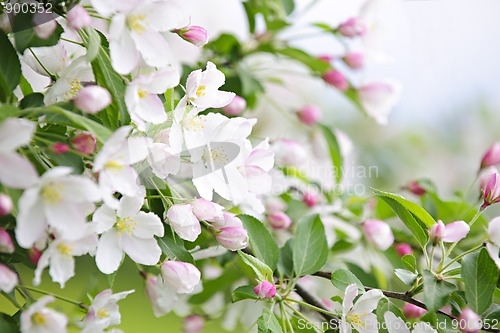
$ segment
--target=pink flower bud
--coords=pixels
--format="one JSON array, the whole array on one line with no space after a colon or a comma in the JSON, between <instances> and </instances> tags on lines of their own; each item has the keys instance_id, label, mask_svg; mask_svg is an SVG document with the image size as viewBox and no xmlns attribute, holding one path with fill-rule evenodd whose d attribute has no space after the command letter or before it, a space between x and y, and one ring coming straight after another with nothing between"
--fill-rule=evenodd
<instances>
[{"instance_id":1,"label":"pink flower bud","mask_svg":"<svg viewBox=\"0 0 500 333\"><path fill-rule=\"evenodd\" d=\"M367 220L363 224L363 229L366 239L371 243L381 250L385 251L392 245L394 241L394 237L391 229L389 225L382 221L378 220L371 219Z\"/></svg>"},{"instance_id":2,"label":"pink flower bud","mask_svg":"<svg viewBox=\"0 0 500 333\"><path fill-rule=\"evenodd\" d=\"M319 119L321 118L322 114L321 110L317 107L312 105L307 105L300 109L298 113L298 116L301 122L306 125L313 125L318 122Z\"/></svg>"},{"instance_id":3,"label":"pink flower bud","mask_svg":"<svg viewBox=\"0 0 500 333\"><path fill-rule=\"evenodd\" d=\"M500 164L500 142L495 142L495 143L491 145L484 155L481 161L481 168L483 168Z\"/></svg>"},{"instance_id":4,"label":"pink flower bud","mask_svg":"<svg viewBox=\"0 0 500 333\"><path fill-rule=\"evenodd\" d=\"M314 207L317 203L317 196L312 192L308 191L304 193L302 200L308 207Z\"/></svg>"},{"instance_id":5,"label":"pink flower bud","mask_svg":"<svg viewBox=\"0 0 500 333\"><path fill-rule=\"evenodd\" d=\"M220 245L232 251L234 251L246 248L248 245L248 234L246 230L242 227L224 227L219 229L216 235L216 238Z\"/></svg>"},{"instance_id":6,"label":"pink flower bud","mask_svg":"<svg viewBox=\"0 0 500 333\"><path fill-rule=\"evenodd\" d=\"M205 28L198 26L190 26L175 30L175 31L180 37L196 46L201 47L208 43L209 36L207 31Z\"/></svg>"},{"instance_id":7,"label":"pink flower bud","mask_svg":"<svg viewBox=\"0 0 500 333\"><path fill-rule=\"evenodd\" d=\"M265 204L266 210L270 212L274 212L285 211L288 207L284 200L279 197L269 197L268 199L267 197Z\"/></svg>"},{"instance_id":8,"label":"pink flower bud","mask_svg":"<svg viewBox=\"0 0 500 333\"><path fill-rule=\"evenodd\" d=\"M288 229L290 226L292 222L289 216L286 214L282 212L277 212L273 213L268 216L268 220L272 228L277 229Z\"/></svg>"},{"instance_id":9,"label":"pink flower bud","mask_svg":"<svg viewBox=\"0 0 500 333\"><path fill-rule=\"evenodd\" d=\"M481 190L484 202L481 208L484 209L490 205L500 202L500 175L496 172L489 176L487 181L485 185Z\"/></svg>"},{"instance_id":10,"label":"pink flower bud","mask_svg":"<svg viewBox=\"0 0 500 333\"><path fill-rule=\"evenodd\" d=\"M28 256L28 258L35 266L38 265L38 262L42 254L42 252L36 248L35 247L31 247L33 248L29 249L27 254Z\"/></svg>"},{"instance_id":11,"label":"pink flower bud","mask_svg":"<svg viewBox=\"0 0 500 333\"><path fill-rule=\"evenodd\" d=\"M178 261L166 261L161 267L161 273L165 282L175 288L177 293L183 294L187 294L192 293L194 289L200 282L201 274L197 267L189 263Z\"/></svg>"},{"instance_id":12,"label":"pink flower bud","mask_svg":"<svg viewBox=\"0 0 500 333\"><path fill-rule=\"evenodd\" d=\"M224 208L222 206L202 198L198 198L191 203L192 209L194 214L198 220L202 220L211 222L214 221L220 221L223 217L223 212Z\"/></svg>"},{"instance_id":13,"label":"pink flower bud","mask_svg":"<svg viewBox=\"0 0 500 333\"><path fill-rule=\"evenodd\" d=\"M427 311L415 305L409 303L405 303L405 305L403 307L403 311L406 318L411 319L417 319L424 315Z\"/></svg>"},{"instance_id":14,"label":"pink flower bud","mask_svg":"<svg viewBox=\"0 0 500 333\"><path fill-rule=\"evenodd\" d=\"M432 226L429 232L429 236L432 241L436 243L440 241L447 242L456 242L466 237L466 236L470 230L470 226L463 221L458 221L450 223L446 225L439 219L436 224Z\"/></svg>"},{"instance_id":15,"label":"pink flower bud","mask_svg":"<svg viewBox=\"0 0 500 333\"><path fill-rule=\"evenodd\" d=\"M92 24L92 20L85 8L80 5L76 5L68 12L66 17L69 24L73 29L78 30L91 25Z\"/></svg>"},{"instance_id":16,"label":"pink flower bud","mask_svg":"<svg viewBox=\"0 0 500 333\"><path fill-rule=\"evenodd\" d=\"M411 246L409 244L405 243L401 243L396 246L396 250L398 254L402 257L406 255L413 254L413 250Z\"/></svg>"},{"instance_id":17,"label":"pink flower bud","mask_svg":"<svg viewBox=\"0 0 500 333\"><path fill-rule=\"evenodd\" d=\"M57 24L51 14L43 12L33 14L32 22L33 28L36 35L40 38L46 40L54 33L57 27Z\"/></svg>"},{"instance_id":18,"label":"pink flower bud","mask_svg":"<svg viewBox=\"0 0 500 333\"><path fill-rule=\"evenodd\" d=\"M96 148L96 138L92 134L85 132L79 134L71 140L74 149L79 152L86 155L90 155L95 152Z\"/></svg>"},{"instance_id":19,"label":"pink flower bud","mask_svg":"<svg viewBox=\"0 0 500 333\"><path fill-rule=\"evenodd\" d=\"M338 30L343 36L353 38L351 37L362 36L366 33L367 29L366 25L361 18L356 17L352 17L347 20L338 27Z\"/></svg>"},{"instance_id":20,"label":"pink flower bud","mask_svg":"<svg viewBox=\"0 0 500 333\"><path fill-rule=\"evenodd\" d=\"M392 80L386 80L379 82L372 82L362 85L357 91L360 104L366 113L378 123L381 124L386 124L388 120L388 116L395 105L399 100L402 88L400 83Z\"/></svg>"},{"instance_id":21,"label":"pink flower bud","mask_svg":"<svg viewBox=\"0 0 500 333\"><path fill-rule=\"evenodd\" d=\"M412 181L408 183L407 188L409 191L418 196L421 196L425 194L426 192L426 190L420 186L418 182L416 181Z\"/></svg>"},{"instance_id":22,"label":"pink flower bud","mask_svg":"<svg viewBox=\"0 0 500 333\"><path fill-rule=\"evenodd\" d=\"M492 174L494 174L498 172L497 168L493 166L491 166L481 170L479 176L479 180L480 190L484 189L485 188L489 178Z\"/></svg>"},{"instance_id":23,"label":"pink flower bud","mask_svg":"<svg viewBox=\"0 0 500 333\"><path fill-rule=\"evenodd\" d=\"M9 293L13 291L15 287L18 283L18 277L16 273L6 266L2 264L0 264L0 291L2 291L6 293Z\"/></svg>"},{"instance_id":24,"label":"pink flower bud","mask_svg":"<svg viewBox=\"0 0 500 333\"><path fill-rule=\"evenodd\" d=\"M112 100L110 93L105 88L98 86L94 85L92 86L88 86L80 90L77 94L73 101L73 102L77 108L86 113L94 114L102 110L111 104Z\"/></svg>"},{"instance_id":25,"label":"pink flower bud","mask_svg":"<svg viewBox=\"0 0 500 333\"><path fill-rule=\"evenodd\" d=\"M364 66L365 59L363 54L359 52L350 52L343 57L344 62L352 69L354 69L354 70L363 68Z\"/></svg>"},{"instance_id":26,"label":"pink flower bud","mask_svg":"<svg viewBox=\"0 0 500 333\"><path fill-rule=\"evenodd\" d=\"M460 316L458 318L459 323L458 326L459 330L463 333L479 333L482 327L481 321L481 317L469 308L464 308L461 312Z\"/></svg>"},{"instance_id":27,"label":"pink flower bud","mask_svg":"<svg viewBox=\"0 0 500 333\"><path fill-rule=\"evenodd\" d=\"M276 294L276 289L275 285L268 281L262 281L261 283L257 285L254 289L254 293L260 298L265 298L269 299L273 298Z\"/></svg>"},{"instance_id":28,"label":"pink flower bud","mask_svg":"<svg viewBox=\"0 0 500 333\"><path fill-rule=\"evenodd\" d=\"M60 155L65 153L69 151L70 147L67 144L59 142L55 142L51 147L52 152L57 155Z\"/></svg>"},{"instance_id":29,"label":"pink flower bud","mask_svg":"<svg viewBox=\"0 0 500 333\"><path fill-rule=\"evenodd\" d=\"M211 221L212 226L217 229L223 228L226 227L243 227L243 224L241 220L236 215L236 214L228 212L223 212L222 217L223 215L222 219L218 220Z\"/></svg>"},{"instance_id":30,"label":"pink flower bud","mask_svg":"<svg viewBox=\"0 0 500 333\"><path fill-rule=\"evenodd\" d=\"M327 63L331 63L334 59L334 57L332 55L324 54L325 55L321 55L317 57L318 59Z\"/></svg>"},{"instance_id":31,"label":"pink flower bud","mask_svg":"<svg viewBox=\"0 0 500 333\"><path fill-rule=\"evenodd\" d=\"M14 245L11 237L9 233L4 229L0 227L0 253L8 253L10 254L14 252Z\"/></svg>"},{"instance_id":32,"label":"pink flower bud","mask_svg":"<svg viewBox=\"0 0 500 333\"><path fill-rule=\"evenodd\" d=\"M284 138L278 140L272 145L272 149L275 154L275 160L278 164L288 166L297 166L304 162L307 157L307 153L303 146L298 142L294 140Z\"/></svg>"},{"instance_id":33,"label":"pink flower bud","mask_svg":"<svg viewBox=\"0 0 500 333\"><path fill-rule=\"evenodd\" d=\"M246 109L247 105L246 101L245 99L241 97L236 95L230 103L224 107L223 108L224 113L227 115L231 116L235 116L239 115Z\"/></svg>"},{"instance_id":34,"label":"pink flower bud","mask_svg":"<svg viewBox=\"0 0 500 333\"><path fill-rule=\"evenodd\" d=\"M202 332L202 331L205 326L205 318L201 316L193 315L186 317L183 322L183 333L198 333Z\"/></svg>"},{"instance_id":35,"label":"pink flower bud","mask_svg":"<svg viewBox=\"0 0 500 333\"><path fill-rule=\"evenodd\" d=\"M7 195L3 194L0 193L0 217L5 216L11 213L13 208L13 203L11 197Z\"/></svg>"},{"instance_id":36,"label":"pink flower bud","mask_svg":"<svg viewBox=\"0 0 500 333\"><path fill-rule=\"evenodd\" d=\"M349 83L343 74L333 69L328 71L322 76L322 77L325 82L341 91L346 91L349 87Z\"/></svg>"}]
</instances>

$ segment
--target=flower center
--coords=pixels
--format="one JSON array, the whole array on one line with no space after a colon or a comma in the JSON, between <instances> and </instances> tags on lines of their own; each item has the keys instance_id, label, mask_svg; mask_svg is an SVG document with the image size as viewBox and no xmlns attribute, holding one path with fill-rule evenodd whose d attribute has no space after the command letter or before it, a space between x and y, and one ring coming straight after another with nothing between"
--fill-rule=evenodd
<instances>
[{"instance_id":1,"label":"flower center","mask_svg":"<svg viewBox=\"0 0 500 333\"><path fill-rule=\"evenodd\" d=\"M41 326L45 325L47 322L47 320L45 316L41 313L39 312L37 312L33 314L31 318L32 322L36 325Z\"/></svg>"},{"instance_id":2,"label":"flower center","mask_svg":"<svg viewBox=\"0 0 500 333\"><path fill-rule=\"evenodd\" d=\"M117 229L120 234L123 232L127 233L127 234L131 235L133 230L135 230L138 223L134 218L128 217L129 218L118 219L116 226Z\"/></svg>"},{"instance_id":3,"label":"flower center","mask_svg":"<svg viewBox=\"0 0 500 333\"><path fill-rule=\"evenodd\" d=\"M59 243L57 246L57 250L63 255L71 256L71 254L73 249L72 247L68 245L63 243Z\"/></svg>"},{"instance_id":4,"label":"flower center","mask_svg":"<svg viewBox=\"0 0 500 333\"><path fill-rule=\"evenodd\" d=\"M204 128L204 119L200 117L196 116L195 117L191 117L187 118L182 121L182 126L188 130L193 132L202 131Z\"/></svg>"},{"instance_id":5,"label":"flower center","mask_svg":"<svg viewBox=\"0 0 500 333\"><path fill-rule=\"evenodd\" d=\"M124 169L124 165L123 165L117 161L112 160L107 162L106 162L104 166L105 168L110 170L117 171Z\"/></svg>"},{"instance_id":6,"label":"flower center","mask_svg":"<svg viewBox=\"0 0 500 333\"><path fill-rule=\"evenodd\" d=\"M109 313L107 309L101 309L97 311L97 316L99 319L103 319L109 317Z\"/></svg>"},{"instance_id":7,"label":"flower center","mask_svg":"<svg viewBox=\"0 0 500 333\"><path fill-rule=\"evenodd\" d=\"M203 85L197 88L196 94L198 97L205 96L206 94L206 87Z\"/></svg>"},{"instance_id":8,"label":"flower center","mask_svg":"<svg viewBox=\"0 0 500 333\"><path fill-rule=\"evenodd\" d=\"M347 321L355 326L359 328L363 328L367 325L366 324L361 317L363 317L367 315L365 314L361 314L363 315L357 314L351 314L346 317Z\"/></svg>"},{"instance_id":9,"label":"flower center","mask_svg":"<svg viewBox=\"0 0 500 333\"><path fill-rule=\"evenodd\" d=\"M42 191L42 196L45 200L46 201L52 204L59 204L62 200L61 194L60 193L63 188L64 187L60 184L56 184L50 183L43 187L41 193Z\"/></svg>"},{"instance_id":10,"label":"flower center","mask_svg":"<svg viewBox=\"0 0 500 333\"><path fill-rule=\"evenodd\" d=\"M66 92L65 97L66 100L69 100L75 97L77 97L76 96L78 92L82 87L80 80L76 79L74 79L69 82L70 86L70 89Z\"/></svg>"},{"instance_id":11,"label":"flower center","mask_svg":"<svg viewBox=\"0 0 500 333\"><path fill-rule=\"evenodd\" d=\"M130 29L135 30L135 31L140 33L145 31L147 26L144 15L132 15L128 17L127 18L127 23Z\"/></svg>"},{"instance_id":12,"label":"flower center","mask_svg":"<svg viewBox=\"0 0 500 333\"><path fill-rule=\"evenodd\" d=\"M146 97L148 94L148 92L146 90L140 89L138 90L138 94L141 99Z\"/></svg>"},{"instance_id":13,"label":"flower center","mask_svg":"<svg viewBox=\"0 0 500 333\"><path fill-rule=\"evenodd\" d=\"M205 161L208 163L213 164L216 166L225 166L229 161L228 155L225 150L223 146L218 146L220 147L216 147L209 149L211 150L206 151L205 157Z\"/></svg>"}]
</instances>

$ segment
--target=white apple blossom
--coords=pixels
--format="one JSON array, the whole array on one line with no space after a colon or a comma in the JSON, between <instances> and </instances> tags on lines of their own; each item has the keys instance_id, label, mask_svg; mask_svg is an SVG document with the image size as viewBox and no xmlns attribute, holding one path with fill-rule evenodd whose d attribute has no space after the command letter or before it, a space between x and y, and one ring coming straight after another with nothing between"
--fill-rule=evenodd
<instances>
[{"instance_id":1,"label":"white apple blossom","mask_svg":"<svg viewBox=\"0 0 500 333\"><path fill-rule=\"evenodd\" d=\"M189 103L197 107L201 110L204 110L208 108L220 108L229 104L235 96L233 92L219 91L219 89L225 82L225 77L223 73L217 69L215 65L211 62L208 62L205 71L199 69L190 73L187 79L186 86L186 95L181 104Z\"/></svg>"},{"instance_id":2,"label":"white apple blossom","mask_svg":"<svg viewBox=\"0 0 500 333\"><path fill-rule=\"evenodd\" d=\"M402 87L399 82L391 80L385 80L383 81L366 83L358 89L358 95L361 105L365 112L379 124L384 125L388 123L388 115L399 101L401 93Z\"/></svg>"},{"instance_id":3,"label":"white apple blossom","mask_svg":"<svg viewBox=\"0 0 500 333\"><path fill-rule=\"evenodd\" d=\"M66 333L68 320L65 315L62 314L46 307L47 304L56 300L53 296L45 296L39 299L26 310L22 312L20 321L21 327L21 333Z\"/></svg>"},{"instance_id":4,"label":"white apple blossom","mask_svg":"<svg viewBox=\"0 0 500 333\"><path fill-rule=\"evenodd\" d=\"M57 232L64 238L71 239L83 233L86 223L86 218L93 210L93 203L99 201L101 197L97 185L88 178L83 176L71 175L72 169L67 167L56 167L44 173L35 185L25 191L19 201L19 213L17 217L16 236L19 245L25 248L31 248L38 241L44 241L47 236L48 227Z\"/></svg>"},{"instance_id":5,"label":"white apple blossom","mask_svg":"<svg viewBox=\"0 0 500 333\"><path fill-rule=\"evenodd\" d=\"M53 281L59 283L63 289L66 282L75 275L75 256L82 256L88 254L94 255L97 246L98 236L88 224L85 231L82 235L77 235L78 238L74 240L65 240L64 238L56 237L50 244L46 250L44 250L38 262L33 283L35 285L39 285L41 281L41 277L43 270L50 265L49 273Z\"/></svg>"},{"instance_id":6,"label":"white apple blossom","mask_svg":"<svg viewBox=\"0 0 500 333\"><path fill-rule=\"evenodd\" d=\"M59 74L59 78L57 80L47 91L44 98L44 103L47 105L62 101L68 101L74 98L83 87L85 82L94 82L94 76L90 65L84 55L72 61L70 65L62 70Z\"/></svg>"},{"instance_id":7,"label":"white apple blossom","mask_svg":"<svg viewBox=\"0 0 500 333\"><path fill-rule=\"evenodd\" d=\"M193 212L193 207L189 204L175 204L170 207L166 213L166 217L169 223L176 233L183 239L189 241L195 241L201 232L201 228L199 220L196 217Z\"/></svg>"},{"instance_id":8,"label":"white apple blossom","mask_svg":"<svg viewBox=\"0 0 500 333\"><path fill-rule=\"evenodd\" d=\"M114 294L109 288L96 295L90 306L87 314L84 320L84 326L81 333L102 333L106 328L120 324L121 318L117 302L125 298L135 290L131 290Z\"/></svg>"},{"instance_id":9,"label":"white apple blossom","mask_svg":"<svg viewBox=\"0 0 500 333\"><path fill-rule=\"evenodd\" d=\"M128 137L133 128L129 126L125 126L120 128L108 139L99 153L96 157L94 163L93 172L99 173L99 184L105 203L112 208L118 208L118 201L113 197L113 193L118 192L124 195L131 196L139 195L143 190L138 183L139 179L137 173L131 166L145 159L148 155L148 145L152 139L141 137Z\"/></svg>"},{"instance_id":10,"label":"white apple blossom","mask_svg":"<svg viewBox=\"0 0 500 333\"><path fill-rule=\"evenodd\" d=\"M397 317L394 313L390 312L385 312L384 317L387 327L388 333L410 333L410 330L407 324L401 318ZM437 333L437 331L431 327L428 323L424 322L419 322L414 324L413 329L411 332L416 333Z\"/></svg>"},{"instance_id":11,"label":"white apple blossom","mask_svg":"<svg viewBox=\"0 0 500 333\"><path fill-rule=\"evenodd\" d=\"M159 277L149 275L146 279L145 286L145 290L153 309L153 311L156 317L160 317L172 311L176 304L178 300L178 296L173 287L163 282L162 276L157 276Z\"/></svg>"},{"instance_id":12,"label":"white apple blossom","mask_svg":"<svg viewBox=\"0 0 500 333\"><path fill-rule=\"evenodd\" d=\"M488 228L489 241L486 245L487 250L491 257L497 265L500 270L500 260L499 256L500 248L500 217L496 217L489 223Z\"/></svg>"},{"instance_id":13,"label":"white apple blossom","mask_svg":"<svg viewBox=\"0 0 500 333\"><path fill-rule=\"evenodd\" d=\"M377 308L378 303L383 296L382 291L375 289L371 290L365 293L359 298L354 305L354 300L358 295L358 285L352 284L345 289L345 296L342 305L342 315L340 329L340 333L351 333L353 328L362 333L378 333L377 316L371 312Z\"/></svg>"},{"instance_id":14,"label":"white apple blossom","mask_svg":"<svg viewBox=\"0 0 500 333\"><path fill-rule=\"evenodd\" d=\"M16 149L29 143L35 130L36 124L30 121L24 119L8 118L0 124L0 183L8 187L15 188L26 188L32 186L37 180L38 176L36 171L32 164L24 157L15 152Z\"/></svg>"},{"instance_id":15,"label":"white apple blossom","mask_svg":"<svg viewBox=\"0 0 500 333\"><path fill-rule=\"evenodd\" d=\"M24 53L22 60L32 69L37 73L44 76L55 75L59 73L68 66L70 60L68 52L62 42L60 42L54 46L46 47L39 47L27 49Z\"/></svg>"},{"instance_id":16,"label":"white apple blossom","mask_svg":"<svg viewBox=\"0 0 500 333\"><path fill-rule=\"evenodd\" d=\"M159 124L167 121L167 116L163 104L158 95L163 93L168 89L179 85L179 73L174 69L163 69L158 71L136 77L127 87L125 95L125 101L132 120L137 125L139 129L146 130L146 123Z\"/></svg>"},{"instance_id":17,"label":"white apple blossom","mask_svg":"<svg viewBox=\"0 0 500 333\"><path fill-rule=\"evenodd\" d=\"M2 264L0 264L0 291L8 293L11 293L14 289L15 287L18 283L18 278L17 274L8 267Z\"/></svg>"},{"instance_id":18,"label":"white apple blossom","mask_svg":"<svg viewBox=\"0 0 500 333\"><path fill-rule=\"evenodd\" d=\"M167 261L162 265L161 269L161 273L165 283L171 286L175 289L177 293L182 294L189 294L193 292L195 288L200 282L201 273L195 266L189 263L178 261Z\"/></svg>"},{"instance_id":19,"label":"white apple blossom","mask_svg":"<svg viewBox=\"0 0 500 333\"><path fill-rule=\"evenodd\" d=\"M133 71L142 60L149 66L159 68L168 66L171 51L167 42L161 33L185 26L189 19L173 1L157 0L124 0L120 1L104 0L90 0L93 6L100 15L107 16L113 14L109 30L110 54L113 67L119 74L127 74Z\"/></svg>"},{"instance_id":20,"label":"white apple blossom","mask_svg":"<svg viewBox=\"0 0 500 333\"><path fill-rule=\"evenodd\" d=\"M97 209L93 217L97 233L103 233L99 240L97 247L96 258L97 267L105 274L111 274L117 270L125 252L134 262L145 265L155 265L160 260L161 250L154 236L162 237L164 234L164 227L159 217L153 213L142 212L141 209L144 202L144 197L133 197L123 196L120 200L117 211L105 205Z\"/></svg>"}]
</instances>

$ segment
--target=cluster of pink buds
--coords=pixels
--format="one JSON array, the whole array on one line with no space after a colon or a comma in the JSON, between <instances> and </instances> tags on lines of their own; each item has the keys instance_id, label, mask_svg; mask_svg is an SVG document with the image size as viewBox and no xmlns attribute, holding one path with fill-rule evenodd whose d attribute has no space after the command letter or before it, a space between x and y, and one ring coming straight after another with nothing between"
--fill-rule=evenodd
<instances>
[{"instance_id":1,"label":"cluster of pink buds","mask_svg":"<svg viewBox=\"0 0 500 333\"><path fill-rule=\"evenodd\" d=\"M260 298L263 298L270 299L276 296L276 288L274 284L268 281L263 281L257 285L254 289L254 293Z\"/></svg>"}]
</instances>

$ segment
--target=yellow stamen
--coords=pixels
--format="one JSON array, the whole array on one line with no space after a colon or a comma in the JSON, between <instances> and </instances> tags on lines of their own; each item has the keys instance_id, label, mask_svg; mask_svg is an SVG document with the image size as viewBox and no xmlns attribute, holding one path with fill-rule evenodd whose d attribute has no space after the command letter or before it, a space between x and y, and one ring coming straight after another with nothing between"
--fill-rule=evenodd
<instances>
[{"instance_id":1,"label":"yellow stamen","mask_svg":"<svg viewBox=\"0 0 500 333\"><path fill-rule=\"evenodd\" d=\"M111 160L105 163L104 168L116 171L124 169L124 164L123 166L120 162Z\"/></svg>"},{"instance_id":2,"label":"yellow stamen","mask_svg":"<svg viewBox=\"0 0 500 333\"><path fill-rule=\"evenodd\" d=\"M63 255L66 255L71 256L73 249L72 247L68 245L63 243L59 243L57 246L57 250Z\"/></svg>"},{"instance_id":3,"label":"yellow stamen","mask_svg":"<svg viewBox=\"0 0 500 333\"><path fill-rule=\"evenodd\" d=\"M148 94L148 92L142 89L139 89L138 94L140 98L145 98Z\"/></svg>"},{"instance_id":4,"label":"yellow stamen","mask_svg":"<svg viewBox=\"0 0 500 333\"><path fill-rule=\"evenodd\" d=\"M204 129L204 119L200 117L196 116L194 117L190 117L182 121L182 126L187 129L194 132L201 131Z\"/></svg>"},{"instance_id":5,"label":"yellow stamen","mask_svg":"<svg viewBox=\"0 0 500 333\"><path fill-rule=\"evenodd\" d=\"M140 33L145 31L147 26L145 20L145 16L143 15L132 15L127 17L127 23L130 29L135 30L135 31Z\"/></svg>"},{"instance_id":6,"label":"yellow stamen","mask_svg":"<svg viewBox=\"0 0 500 333\"><path fill-rule=\"evenodd\" d=\"M116 226L117 229L120 234L123 232L127 233L127 234L131 235L133 230L135 230L136 226L137 226L138 222L132 218L128 217L129 218L120 219L117 221Z\"/></svg>"},{"instance_id":7,"label":"yellow stamen","mask_svg":"<svg viewBox=\"0 0 500 333\"><path fill-rule=\"evenodd\" d=\"M45 316L39 312L37 312L32 315L31 319L33 323L34 324L40 326L45 325L47 322L47 320Z\"/></svg>"},{"instance_id":8,"label":"yellow stamen","mask_svg":"<svg viewBox=\"0 0 500 333\"><path fill-rule=\"evenodd\" d=\"M204 86L199 86L196 92L196 94L198 97L205 96L206 94L206 87Z\"/></svg>"},{"instance_id":9,"label":"yellow stamen","mask_svg":"<svg viewBox=\"0 0 500 333\"><path fill-rule=\"evenodd\" d=\"M107 309L101 309L97 311L97 316L99 319L103 319L107 317L109 317L109 313Z\"/></svg>"},{"instance_id":10,"label":"yellow stamen","mask_svg":"<svg viewBox=\"0 0 500 333\"><path fill-rule=\"evenodd\" d=\"M66 100L69 100L74 98L80 90L82 87L80 80L76 79L73 79L73 80L69 82L70 88L65 94L64 96Z\"/></svg>"},{"instance_id":11,"label":"yellow stamen","mask_svg":"<svg viewBox=\"0 0 500 333\"><path fill-rule=\"evenodd\" d=\"M58 204L62 201L61 192L63 188L64 187L60 184L56 184L50 183L43 187L41 191L42 196L45 200L46 201L52 204Z\"/></svg>"},{"instance_id":12,"label":"yellow stamen","mask_svg":"<svg viewBox=\"0 0 500 333\"><path fill-rule=\"evenodd\" d=\"M351 323L355 326L359 328L365 328L366 326L366 324L361 317L363 317L367 315L365 314L352 314L346 317L347 321Z\"/></svg>"}]
</instances>

